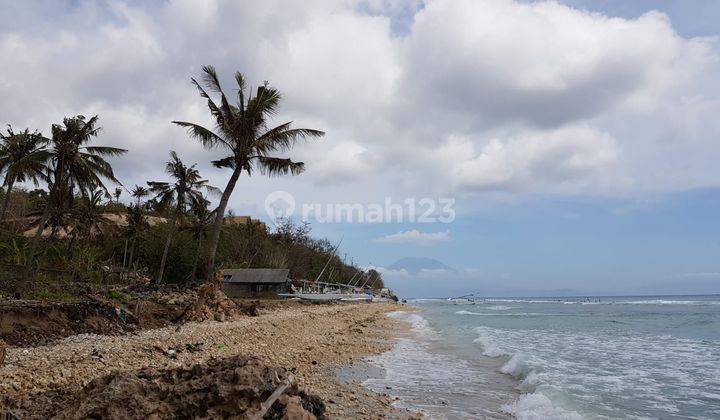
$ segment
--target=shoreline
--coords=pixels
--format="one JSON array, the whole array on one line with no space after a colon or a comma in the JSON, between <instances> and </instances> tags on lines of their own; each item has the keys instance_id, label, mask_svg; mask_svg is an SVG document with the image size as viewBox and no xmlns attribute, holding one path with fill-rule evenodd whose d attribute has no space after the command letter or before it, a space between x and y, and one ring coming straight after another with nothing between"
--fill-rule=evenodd
<instances>
[{"instance_id":1,"label":"shoreline","mask_svg":"<svg viewBox=\"0 0 720 420\"><path fill-rule=\"evenodd\" d=\"M0 367L0 395L9 400L31 399L35 395L60 389L78 391L93 380L115 372L135 371L144 368L168 369L194 366L214 358L224 359L240 355L260 357L266 365L284 368L294 375L299 386L321 397L325 403L328 417L379 418L410 418L412 413L392 407L392 397L374 392L353 381L343 381L336 375L339 368L361 362L368 356L388 351L393 347L392 339L409 326L384 314L405 308L389 303L375 303L283 308L255 317L243 317L233 321L219 322L214 321L190 322L179 327L166 327L118 336L103 336L84 334L68 337L47 346L33 347L8 347L5 366ZM182 349L192 345L193 350L170 353L172 349Z\"/></svg>"}]
</instances>

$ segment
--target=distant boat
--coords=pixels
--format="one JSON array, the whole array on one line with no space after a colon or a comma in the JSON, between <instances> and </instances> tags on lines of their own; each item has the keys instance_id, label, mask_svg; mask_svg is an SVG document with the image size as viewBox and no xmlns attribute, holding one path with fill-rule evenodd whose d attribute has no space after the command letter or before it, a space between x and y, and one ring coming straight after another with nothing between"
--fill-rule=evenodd
<instances>
[{"instance_id":1,"label":"distant boat","mask_svg":"<svg viewBox=\"0 0 720 420\"><path fill-rule=\"evenodd\" d=\"M470 295L465 295L457 297L446 299L450 302L456 305L474 305L476 304L478 300L474 295L475 294L468 294Z\"/></svg>"}]
</instances>

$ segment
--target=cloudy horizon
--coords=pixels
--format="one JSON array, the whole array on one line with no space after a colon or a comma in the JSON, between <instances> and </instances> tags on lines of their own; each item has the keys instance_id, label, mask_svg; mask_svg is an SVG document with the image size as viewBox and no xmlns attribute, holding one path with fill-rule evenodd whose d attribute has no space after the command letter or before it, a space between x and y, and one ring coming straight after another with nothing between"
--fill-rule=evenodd
<instances>
[{"instance_id":1,"label":"cloudy horizon","mask_svg":"<svg viewBox=\"0 0 720 420\"><path fill-rule=\"evenodd\" d=\"M209 165L219 153L205 150L170 121L185 120L211 125L207 108L190 82L206 64L215 66L227 91L234 89L233 73L240 70L254 87L267 80L284 94L275 122L323 130L326 137L299 145L287 155L306 163L306 172L297 177L241 179L228 207L236 214L248 214L268 221L263 202L272 191L289 191L299 203L381 203L387 196L396 200L452 197L456 216L452 223L313 223L314 234L344 241L341 250L363 266L387 267L405 255L436 259L459 271L420 288L425 295L488 291L501 282L509 292L570 289L580 292L720 293L718 223L720 204L720 59L717 1L698 1L685 8L682 2L563 1L455 0L256 2L175 0L149 2L110 0L102 1L0 2L6 15L15 17L0 27L0 95L0 123L49 132L50 125L75 114L99 115L103 130L98 143L130 149L126 157L112 160L119 179L128 187L164 178L163 165L172 149L216 185L223 187L230 174Z\"/></svg>"}]
</instances>

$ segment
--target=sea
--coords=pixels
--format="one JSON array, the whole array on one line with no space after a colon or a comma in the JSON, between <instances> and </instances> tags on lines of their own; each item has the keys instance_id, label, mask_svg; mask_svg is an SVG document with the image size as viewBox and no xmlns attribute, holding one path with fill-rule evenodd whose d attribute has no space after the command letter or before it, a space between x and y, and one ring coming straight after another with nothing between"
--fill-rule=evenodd
<instances>
[{"instance_id":1,"label":"sea","mask_svg":"<svg viewBox=\"0 0 720 420\"><path fill-rule=\"evenodd\" d=\"M486 298L470 302L441 299L420 299L409 301L415 312L393 312L389 316L410 322L412 330L397 340L394 349L368 360L380 373L364 381L366 387L396 397L396 406L424 413L428 418L449 419L516 418L523 419L720 419L720 295L705 296L652 296L553 298Z\"/></svg>"}]
</instances>

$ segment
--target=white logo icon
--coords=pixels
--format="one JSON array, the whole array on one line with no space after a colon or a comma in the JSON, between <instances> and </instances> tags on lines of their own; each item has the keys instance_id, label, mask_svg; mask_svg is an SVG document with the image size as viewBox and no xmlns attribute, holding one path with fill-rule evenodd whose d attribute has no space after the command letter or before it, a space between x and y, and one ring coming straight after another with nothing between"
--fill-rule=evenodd
<instances>
[{"instance_id":1,"label":"white logo icon","mask_svg":"<svg viewBox=\"0 0 720 420\"><path fill-rule=\"evenodd\" d=\"M295 199L290 193L283 191L274 191L265 198L265 209L268 215L273 222L278 219L291 217L295 210Z\"/></svg>"}]
</instances>

